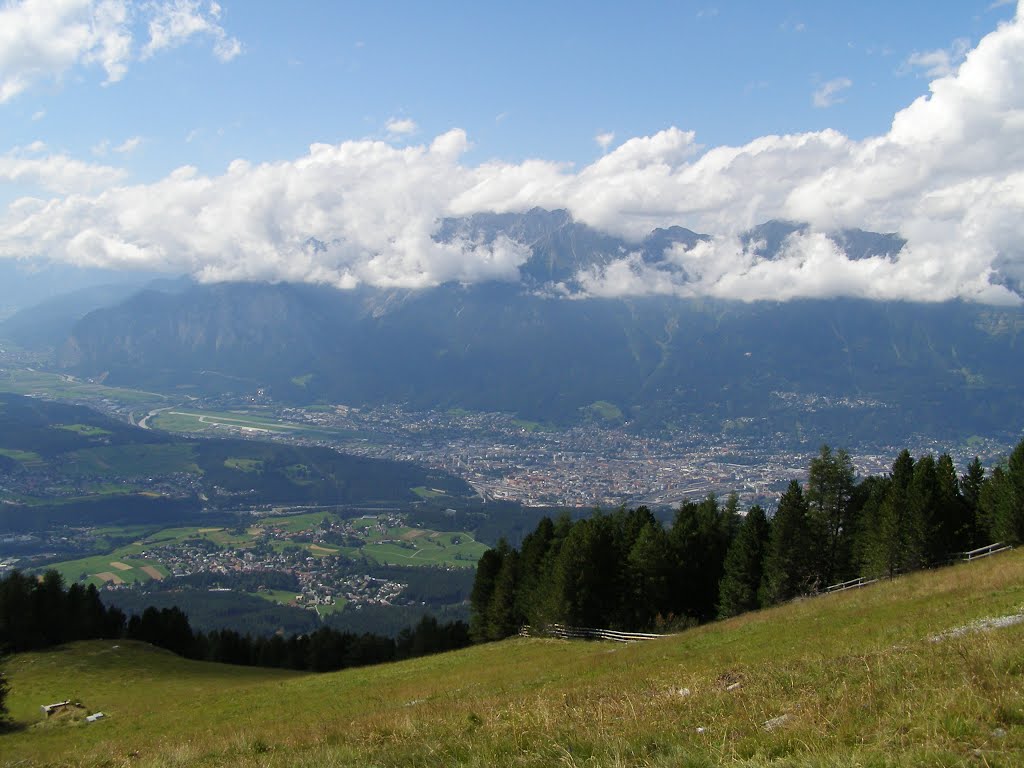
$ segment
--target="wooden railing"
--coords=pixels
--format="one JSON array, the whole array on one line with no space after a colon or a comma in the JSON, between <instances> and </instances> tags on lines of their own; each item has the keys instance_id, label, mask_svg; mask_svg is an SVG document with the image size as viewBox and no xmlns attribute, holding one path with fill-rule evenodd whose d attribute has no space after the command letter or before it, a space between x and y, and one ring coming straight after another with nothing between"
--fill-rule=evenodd
<instances>
[{"instance_id":1,"label":"wooden railing","mask_svg":"<svg viewBox=\"0 0 1024 768\"><path fill-rule=\"evenodd\" d=\"M1013 549L1012 545L1010 545L1000 542L975 549L967 552L957 553L954 557L954 561L968 562L972 560L988 556Z\"/></svg>"},{"instance_id":2,"label":"wooden railing","mask_svg":"<svg viewBox=\"0 0 1024 768\"><path fill-rule=\"evenodd\" d=\"M612 630L591 628L571 627L560 624L551 624L541 627L523 626L519 632L520 636L529 637L552 637L562 639L577 639L600 640L628 643L657 639L669 636L668 635L649 633L623 632Z\"/></svg>"},{"instance_id":3,"label":"wooden railing","mask_svg":"<svg viewBox=\"0 0 1024 768\"><path fill-rule=\"evenodd\" d=\"M840 592L851 589L859 588L877 582L879 579L868 579L864 577L860 577L855 579L850 580L837 584L826 587L826 593Z\"/></svg>"}]
</instances>

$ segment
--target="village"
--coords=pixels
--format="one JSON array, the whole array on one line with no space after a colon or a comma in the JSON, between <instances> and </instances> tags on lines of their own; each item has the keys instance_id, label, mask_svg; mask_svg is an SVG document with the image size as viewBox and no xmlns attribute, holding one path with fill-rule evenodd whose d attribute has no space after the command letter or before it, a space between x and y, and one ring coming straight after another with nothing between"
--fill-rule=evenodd
<instances>
[{"instance_id":1,"label":"village","mask_svg":"<svg viewBox=\"0 0 1024 768\"><path fill-rule=\"evenodd\" d=\"M406 524L402 515L390 513L345 520L326 514L317 522L298 529L285 518L278 518L235 529L198 529L186 536L158 542L140 551L136 557L161 565L173 580L205 574L212 577L210 591L252 590L282 604L293 604L324 614L349 604L357 608L363 605L389 606L406 604L401 597L408 584L369 575L360 567L371 561L358 552L371 534L376 543L408 545L408 541L387 538L388 532ZM129 584L108 582L103 588L110 590L130 588Z\"/></svg>"}]
</instances>

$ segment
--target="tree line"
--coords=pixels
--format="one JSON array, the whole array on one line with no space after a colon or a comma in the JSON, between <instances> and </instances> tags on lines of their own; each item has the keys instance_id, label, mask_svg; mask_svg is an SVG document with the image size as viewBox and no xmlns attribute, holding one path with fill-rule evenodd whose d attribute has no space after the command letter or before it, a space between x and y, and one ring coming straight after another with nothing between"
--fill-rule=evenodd
<instances>
[{"instance_id":1,"label":"tree line","mask_svg":"<svg viewBox=\"0 0 1024 768\"><path fill-rule=\"evenodd\" d=\"M543 518L517 549L502 540L479 560L471 598L470 635L477 642L508 637L525 624L540 626L552 623L636 631L705 622L774 604L854 578L888 576L947 563L954 554L995 542L1024 542L1024 440L988 476L977 457L959 476L950 455L914 457L902 450L888 474L857 480L848 452L824 446L810 464L807 483L791 481L770 518L759 505L741 515L735 493L723 503L713 495L680 505L670 525L665 526L645 507L596 513L583 520Z\"/></svg>"},{"instance_id":2,"label":"tree line","mask_svg":"<svg viewBox=\"0 0 1024 768\"><path fill-rule=\"evenodd\" d=\"M190 659L245 665L273 667L320 672L397 660L463 647L469 644L468 625L460 620L442 624L428 615L414 626L403 630L394 638L375 634L343 632L325 626L306 634L254 636L225 629L203 632L193 630L185 613L176 607L150 608L129 617L118 608L104 606L95 585L74 584L66 588L59 572L50 570L40 578L15 571L0 580L0 652L16 653L46 648L68 642L91 639L127 639L148 642Z\"/></svg>"}]
</instances>

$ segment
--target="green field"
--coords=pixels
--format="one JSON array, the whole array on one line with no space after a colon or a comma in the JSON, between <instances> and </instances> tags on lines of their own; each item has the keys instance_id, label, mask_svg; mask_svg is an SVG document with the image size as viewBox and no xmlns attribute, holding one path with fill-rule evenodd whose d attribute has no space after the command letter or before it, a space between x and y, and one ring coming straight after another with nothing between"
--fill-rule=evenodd
<instances>
[{"instance_id":1,"label":"green field","mask_svg":"<svg viewBox=\"0 0 1024 768\"><path fill-rule=\"evenodd\" d=\"M219 527L182 527L157 529L135 526L126 527L108 526L95 532L99 537L139 537L129 545L119 547L106 554L60 562L47 566L60 572L68 584L83 581L101 586L113 574L126 583L148 580L153 577L140 568L146 565L154 566L164 577L169 574L168 568L155 560L140 560L135 556L150 548L199 540L211 542L221 549L246 549L254 546L267 529L280 529L286 535L306 531L319 525L326 518L335 522L340 518L334 513L317 511L288 516L265 517L244 528L234 529ZM315 557L343 554L352 557L367 557L381 564L466 567L474 567L487 547L464 532L442 532L399 526L389 527L382 533L376 528L379 518L351 520L365 542L364 547L344 547L330 543L293 542L290 538L270 539L270 547L278 552L298 547ZM112 561L134 566L131 570L111 566Z\"/></svg>"},{"instance_id":2,"label":"green field","mask_svg":"<svg viewBox=\"0 0 1024 768\"><path fill-rule=\"evenodd\" d=\"M129 584L151 580L153 576L142 569L147 566L154 568L165 578L170 572L162 565L155 561L134 557L146 547L134 544L126 547L121 547L108 554L67 561L47 566L47 570L57 570L68 584L79 582L100 586L111 581ZM112 564L118 563L132 568L123 568Z\"/></svg>"},{"instance_id":3,"label":"green field","mask_svg":"<svg viewBox=\"0 0 1024 768\"><path fill-rule=\"evenodd\" d=\"M411 491L421 498L429 500L446 496L445 492L437 489L428 488L425 486L412 487Z\"/></svg>"},{"instance_id":4,"label":"green field","mask_svg":"<svg viewBox=\"0 0 1024 768\"><path fill-rule=\"evenodd\" d=\"M71 424L69 425L54 425L55 428L73 432L86 436L98 436L111 434L111 432L102 428L90 425L80 424Z\"/></svg>"},{"instance_id":5,"label":"green field","mask_svg":"<svg viewBox=\"0 0 1024 768\"><path fill-rule=\"evenodd\" d=\"M110 400L128 405L161 405L169 399L166 395L138 390L109 387L100 384L92 383L64 374L54 374L29 370L8 370L0 372L0 392L8 392L25 395L40 395L59 400Z\"/></svg>"},{"instance_id":6,"label":"green field","mask_svg":"<svg viewBox=\"0 0 1024 768\"><path fill-rule=\"evenodd\" d=\"M44 463L39 455L33 452L7 448L0 448L0 455L5 456L29 466Z\"/></svg>"},{"instance_id":7,"label":"green field","mask_svg":"<svg viewBox=\"0 0 1024 768\"><path fill-rule=\"evenodd\" d=\"M320 675L239 668L185 661L143 645L111 641L82 643L60 650L15 656L7 662L12 715L24 727L40 723L39 704L71 698L109 717L98 723L53 722L0 735L0 758L6 765L144 766L523 766L602 766L659 768L718 765L791 767L1010 766L1024 765L1024 624L941 635L980 619L1017 615L1024 611L1024 551L919 574L855 591L798 601L639 645L519 638L411 661Z\"/></svg>"},{"instance_id":8,"label":"green field","mask_svg":"<svg viewBox=\"0 0 1024 768\"><path fill-rule=\"evenodd\" d=\"M90 447L68 453L61 470L71 476L87 474L113 474L118 476L143 478L147 476L182 472L196 474L202 473L195 461L194 447L186 443L171 444L148 444Z\"/></svg>"},{"instance_id":9,"label":"green field","mask_svg":"<svg viewBox=\"0 0 1024 768\"><path fill-rule=\"evenodd\" d=\"M249 593L266 600L270 602L278 603L284 605L295 604L296 592L285 590L266 590Z\"/></svg>"}]
</instances>

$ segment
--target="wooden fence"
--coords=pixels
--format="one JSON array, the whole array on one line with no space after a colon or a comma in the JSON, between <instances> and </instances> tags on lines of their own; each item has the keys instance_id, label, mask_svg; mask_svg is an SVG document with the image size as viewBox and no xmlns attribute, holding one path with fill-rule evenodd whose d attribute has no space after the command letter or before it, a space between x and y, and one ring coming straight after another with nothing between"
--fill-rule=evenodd
<instances>
[{"instance_id":1,"label":"wooden fence","mask_svg":"<svg viewBox=\"0 0 1024 768\"><path fill-rule=\"evenodd\" d=\"M520 636L529 637L550 637L562 639L577 639L600 640L628 643L657 639L670 636L669 635L649 633L621 632L612 630L591 628L571 627L560 624L551 624L543 627L532 627L528 625L522 627L519 632Z\"/></svg>"},{"instance_id":2,"label":"wooden fence","mask_svg":"<svg viewBox=\"0 0 1024 768\"><path fill-rule=\"evenodd\" d=\"M954 561L969 562L973 560L1013 549L1012 545L1005 544L1000 542L982 547L966 552L959 553L954 556Z\"/></svg>"}]
</instances>

